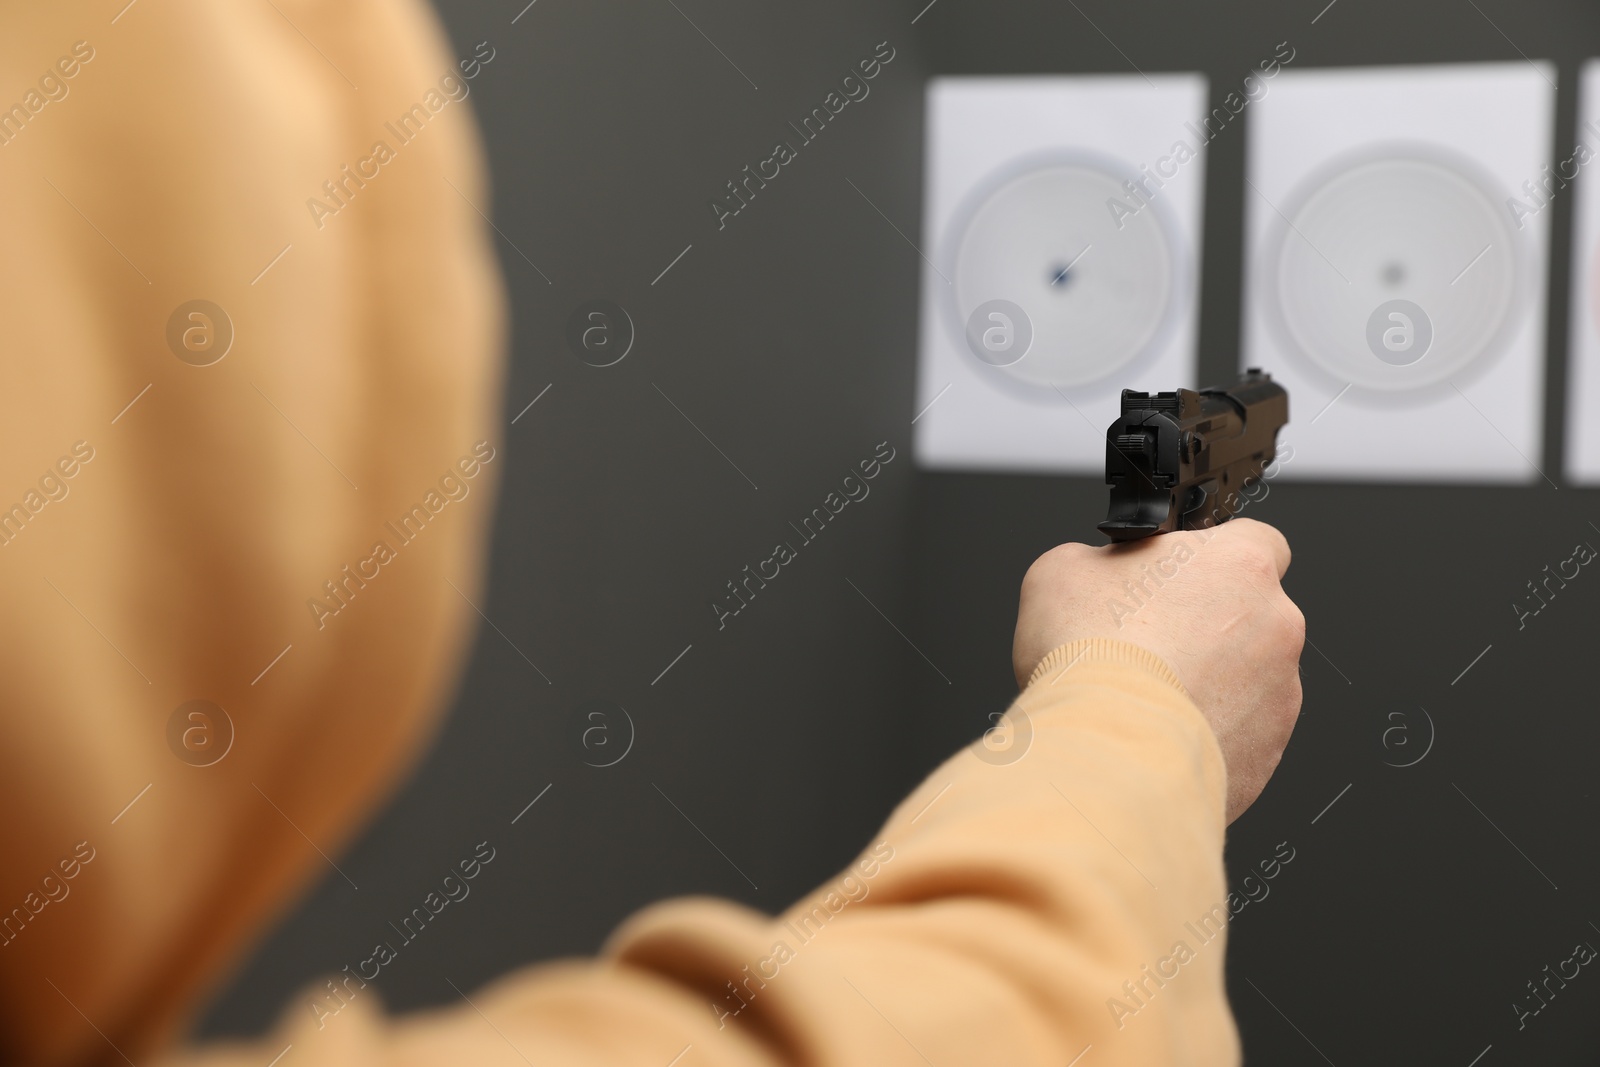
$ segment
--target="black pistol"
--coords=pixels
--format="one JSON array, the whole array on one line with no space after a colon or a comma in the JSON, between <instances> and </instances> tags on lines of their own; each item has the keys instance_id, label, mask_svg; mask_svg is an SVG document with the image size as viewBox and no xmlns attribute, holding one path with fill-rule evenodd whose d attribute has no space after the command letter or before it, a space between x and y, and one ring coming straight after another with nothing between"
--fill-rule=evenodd
<instances>
[{"instance_id":1,"label":"black pistol","mask_svg":"<svg viewBox=\"0 0 1600 1067\"><path fill-rule=\"evenodd\" d=\"M1097 527L1114 542L1127 542L1166 531L1206 529L1229 519L1243 509L1251 488L1275 457L1277 433L1288 422L1288 394L1266 372L1253 368L1228 387L1156 393L1123 390L1121 400L1122 411L1107 435L1106 479L1111 488L1109 517Z\"/></svg>"}]
</instances>

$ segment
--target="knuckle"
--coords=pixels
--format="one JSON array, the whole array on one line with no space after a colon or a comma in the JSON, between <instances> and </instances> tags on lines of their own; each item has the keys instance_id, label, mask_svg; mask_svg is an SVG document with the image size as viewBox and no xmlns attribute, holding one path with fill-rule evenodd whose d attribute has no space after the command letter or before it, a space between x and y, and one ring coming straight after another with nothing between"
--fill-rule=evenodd
<instances>
[{"instance_id":1,"label":"knuckle","mask_svg":"<svg viewBox=\"0 0 1600 1067\"><path fill-rule=\"evenodd\" d=\"M1307 627L1304 614L1298 606L1286 596L1282 596L1281 611L1285 642L1297 654L1304 648L1307 632Z\"/></svg>"},{"instance_id":2,"label":"knuckle","mask_svg":"<svg viewBox=\"0 0 1600 1067\"><path fill-rule=\"evenodd\" d=\"M1076 542L1066 542L1055 547L1046 556L1053 555L1064 561L1077 561L1094 554L1095 550L1082 543Z\"/></svg>"},{"instance_id":3,"label":"knuckle","mask_svg":"<svg viewBox=\"0 0 1600 1067\"><path fill-rule=\"evenodd\" d=\"M1290 557L1289 544L1284 534L1274 526L1246 517L1240 517L1225 525L1229 527L1237 527L1234 533L1236 549L1264 561L1266 568L1271 570L1275 579L1278 572L1278 561Z\"/></svg>"},{"instance_id":4,"label":"knuckle","mask_svg":"<svg viewBox=\"0 0 1600 1067\"><path fill-rule=\"evenodd\" d=\"M1069 571L1081 562L1084 554L1090 551L1087 546L1076 543L1066 543L1054 547L1037 558L1024 575L1024 585L1034 587L1051 582L1063 573Z\"/></svg>"},{"instance_id":5,"label":"knuckle","mask_svg":"<svg viewBox=\"0 0 1600 1067\"><path fill-rule=\"evenodd\" d=\"M1053 550L1040 556L1029 566L1022 579L1022 590L1024 595L1038 591L1051 583L1053 575L1057 568L1057 561Z\"/></svg>"},{"instance_id":6,"label":"knuckle","mask_svg":"<svg viewBox=\"0 0 1600 1067\"><path fill-rule=\"evenodd\" d=\"M1290 546L1286 535L1275 526L1268 525L1263 523L1261 527L1281 552L1288 553L1290 550Z\"/></svg>"},{"instance_id":7,"label":"knuckle","mask_svg":"<svg viewBox=\"0 0 1600 1067\"><path fill-rule=\"evenodd\" d=\"M1278 577L1275 559L1268 548L1254 540L1239 543L1234 549L1236 564L1244 574L1253 579L1269 578L1275 585Z\"/></svg>"},{"instance_id":8,"label":"knuckle","mask_svg":"<svg viewBox=\"0 0 1600 1067\"><path fill-rule=\"evenodd\" d=\"M1268 578L1274 583L1278 580L1275 560L1266 552L1260 549L1254 549L1247 560L1247 566L1253 576Z\"/></svg>"}]
</instances>

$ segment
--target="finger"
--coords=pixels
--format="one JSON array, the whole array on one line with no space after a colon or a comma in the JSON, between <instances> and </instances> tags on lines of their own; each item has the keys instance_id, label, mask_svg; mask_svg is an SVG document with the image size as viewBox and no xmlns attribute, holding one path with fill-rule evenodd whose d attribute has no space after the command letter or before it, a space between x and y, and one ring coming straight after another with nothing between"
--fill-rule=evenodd
<instances>
[{"instance_id":1,"label":"finger","mask_svg":"<svg viewBox=\"0 0 1600 1067\"><path fill-rule=\"evenodd\" d=\"M1274 527L1254 519L1241 517L1229 521L1219 528L1219 533L1253 542L1268 553L1275 562L1280 580L1286 572L1291 562L1291 550L1286 538Z\"/></svg>"}]
</instances>

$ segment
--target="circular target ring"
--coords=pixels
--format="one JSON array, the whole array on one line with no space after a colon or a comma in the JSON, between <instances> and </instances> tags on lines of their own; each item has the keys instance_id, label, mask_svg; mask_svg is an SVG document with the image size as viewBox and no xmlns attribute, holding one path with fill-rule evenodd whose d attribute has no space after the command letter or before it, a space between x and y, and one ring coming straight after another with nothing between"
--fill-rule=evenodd
<instances>
[{"instance_id":1,"label":"circular target ring","mask_svg":"<svg viewBox=\"0 0 1600 1067\"><path fill-rule=\"evenodd\" d=\"M1339 385L1352 384L1384 395L1424 390L1480 371L1498 356L1516 327L1526 283L1523 255L1500 193L1472 162L1432 149L1397 145L1346 157L1306 179L1287 201L1268 242L1261 281L1268 297L1269 316L1283 346Z\"/></svg>"},{"instance_id":2,"label":"circular target ring","mask_svg":"<svg viewBox=\"0 0 1600 1067\"><path fill-rule=\"evenodd\" d=\"M1005 384L1054 398L1056 387L1082 387L1118 377L1157 348L1174 319L1185 288L1177 242L1159 198L1146 201L1131 194L1125 183L1136 171L1116 163L1074 156L1032 160L1004 168L970 195L950 228L944 259L949 283L945 318L959 349ZM997 337L1013 325L1030 339L1023 357L973 348L975 337ZM990 308L1005 304L1023 313L996 320Z\"/></svg>"}]
</instances>

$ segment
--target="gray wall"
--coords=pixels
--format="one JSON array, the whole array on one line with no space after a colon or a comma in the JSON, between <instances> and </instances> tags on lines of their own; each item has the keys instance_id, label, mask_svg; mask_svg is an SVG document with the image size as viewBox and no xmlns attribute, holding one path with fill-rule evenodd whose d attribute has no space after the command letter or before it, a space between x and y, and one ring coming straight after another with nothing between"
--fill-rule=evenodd
<instances>
[{"instance_id":1,"label":"gray wall","mask_svg":"<svg viewBox=\"0 0 1600 1067\"><path fill-rule=\"evenodd\" d=\"M549 384L551 390L510 428L488 613L505 633L482 632L448 727L412 782L342 864L363 887L358 899L335 874L300 905L209 1012L208 1033L258 1032L308 977L356 961L480 839L498 848L467 905L452 909L385 971L378 991L394 1009L437 1003L518 963L594 950L612 925L646 901L684 892L719 893L774 910L847 861L899 796L1008 702L1015 586L1030 560L1061 539L1091 539L1106 498L1095 479L919 474L909 455L919 257L891 224L915 238L920 224L921 83L930 73L1206 71L1217 100L1282 39L1298 48L1296 66L1537 57L1560 62L1557 150L1570 147L1578 62L1600 48L1600 9L1572 0L1344 0L1285 5L940 0L912 26L922 2L755 5L718 0L541 0L511 25L521 5L452 0L444 12L459 55L486 39L498 50L472 95L488 136L516 322L506 421ZM1523 489L1279 485L1262 511L1295 545L1288 587L1310 619L1303 718L1275 781L1229 837L1234 884L1285 840L1296 857L1233 925L1229 984L1251 1062L1472 1062L1590 1063L1600 1035L1600 978L1579 977L1520 1032L1511 1001L1584 938L1600 946L1600 867L1589 844L1599 732L1588 676L1600 579L1580 579L1519 633L1509 604L1528 581L1597 532L1597 493L1543 484ZM1242 176L1248 117L1209 148L1201 322L1203 380L1230 376L1239 338ZM856 103L720 233L705 202L883 39L898 55ZM900 454L828 530L721 632L707 603L885 439ZM1541 466L1559 480L1571 198L1564 193L1555 205L1546 444ZM624 305L638 329L634 351L614 368L584 366L565 347L566 322L579 303L598 296ZM633 750L612 768L628 726L585 717L597 698L625 707L637 730Z\"/></svg>"}]
</instances>

